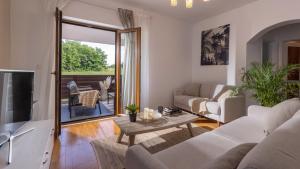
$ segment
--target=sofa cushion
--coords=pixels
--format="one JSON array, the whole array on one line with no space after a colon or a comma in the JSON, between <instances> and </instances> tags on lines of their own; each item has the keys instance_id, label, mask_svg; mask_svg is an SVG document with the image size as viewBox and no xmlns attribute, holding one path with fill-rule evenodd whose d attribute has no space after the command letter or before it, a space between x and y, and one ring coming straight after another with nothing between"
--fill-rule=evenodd
<instances>
[{"instance_id":1,"label":"sofa cushion","mask_svg":"<svg viewBox=\"0 0 300 169\"><path fill-rule=\"evenodd\" d=\"M287 121L273 132L260 143L249 152L241 162L238 169L293 169L298 169L300 165L300 145L299 147L300 139L300 131L299 133L300 125L300 117L298 113L289 120Z\"/></svg>"},{"instance_id":2,"label":"sofa cushion","mask_svg":"<svg viewBox=\"0 0 300 169\"><path fill-rule=\"evenodd\" d=\"M202 84L200 90L200 97L207 98L211 99L212 95L212 91L216 86L217 85L209 84Z\"/></svg>"},{"instance_id":3,"label":"sofa cushion","mask_svg":"<svg viewBox=\"0 0 300 169\"><path fill-rule=\"evenodd\" d=\"M209 133L205 133L178 144L167 149L154 154L154 157L158 159L166 166L171 169L198 169L205 165L211 161L237 145L229 140L223 137L214 134L210 132Z\"/></svg>"},{"instance_id":4,"label":"sofa cushion","mask_svg":"<svg viewBox=\"0 0 300 169\"><path fill-rule=\"evenodd\" d=\"M300 99L298 98L293 98L295 99L290 99L280 103L276 105L270 109L271 113L268 113L265 118L264 127L264 131L267 135L269 134L278 127L292 117L300 108Z\"/></svg>"},{"instance_id":5,"label":"sofa cushion","mask_svg":"<svg viewBox=\"0 0 300 169\"><path fill-rule=\"evenodd\" d=\"M238 146L233 148L217 158L209 163L205 168L208 169L236 169L241 161L244 157L257 143L247 143L239 145Z\"/></svg>"},{"instance_id":6,"label":"sofa cushion","mask_svg":"<svg viewBox=\"0 0 300 169\"><path fill-rule=\"evenodd\" d=\"M211 98L213 101L218 101L218 99L222 94L230 89L230 87L226 85L220 84L218 84L213 90Z\"/></svg>"},{"instance_id":7,"label":"sofa cushion","mask_svg":"<svg viewBox=\"0 0 300 169\"><path fill-rule=\"evenodd\" d=\"M190 99L189 102L189 106L191 107L191 111L195 113L199 113L203 111L205 111L207 110L205 104L206 106L206 102L210 100L207 98L201 98L197 97L197 98ZM203 107L202 105L203 103L204 105ZM204 110L203 109L204 106Z\"/></svg>"},{"instance_id":8,"label":"sofa cushion","mask_svg":"<svg viewBox=\"0 0 300 169\"><path fill-rule=\"evenodd\" d=\"M178 96L174 96L174 105L181 108L186 110L190 110L192 108L189 106L189 102L190 100L195 98L194 96L180 95L176 95Z\"/></svg>"},{"instance_id":9,"label":"sofa cushion","mask_svg":"<svg viewBox=\"0 0 300 169\"><path fill-rule=\"evenodd\" d=\"M160 162L161 161L155 158L152 158L151 154L149 152L139 145L135 145L135 146L130 147L126 153L125 163L125 167L128 169L168 169L164 164Z\"/></svg>"},{"instance_id":10,"label":"sofa cushion","mask_svg":"<svg viewBox=\"0 0 300 169\"><path fill-rule=\"evenodd\" d=\"M227 90L221 94L218 98L217 101L220 102L222 100L230 97L232 93L232 90Z\"/></svg>"},{"instance_id":11,"label":"sofa cushion","mask_svg":"<svg viewBox=\"0 0 300 169\"><path fill-rule=\"evenodd\" d=\"M251 117L246 116L235 120L212 131L212 132L216 134L224 137L237 143L237 144L250 143L248 142L254 143L258 143L262 141L266 136L263 132L263 126L256 119Z\"/></svg>"},{"instance_id":12,"label":"sofa cushion","mask_svg":"<svg viewBox=\"0 0 300 169\"><path fill-rule=\"evenodd\" d=\"M184 95L199 97L200 90L200 86L202 85L199 84L189 84L185 86L184 89Z\"/></svg>"},{"instance_id":13,"label":"sofa cushion","mask_svg":"<svg viewBox=\"0 0 300 169\"><path fill-rule=\"evenodd\" d=\"M209 101L207 102L206 103L206 108L207 112L218 115L222 114L221 113L221 111L220 106L218 102L213 102Z\"/></svg>"}]
</instances>

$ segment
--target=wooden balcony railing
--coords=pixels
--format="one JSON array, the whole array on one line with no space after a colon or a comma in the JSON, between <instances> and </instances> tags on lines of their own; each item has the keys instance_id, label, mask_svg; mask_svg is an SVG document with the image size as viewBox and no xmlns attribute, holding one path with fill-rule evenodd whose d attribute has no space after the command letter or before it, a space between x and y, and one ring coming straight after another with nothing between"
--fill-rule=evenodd
<instances>
[{"instance_id":1,"label":"wooden balcony railing","mask_svg":"<svg viewBox=\"0 0 300 169\"><path fill-rule=\"evenodd\" d=\"M107 77L110 76L113 78L111 79L115 79L115 76L113 75L62 75L61 78L61 98L64 99L68 98L68 94L67 83L71 81L75 81L76 82L78 86L91 86L93 89L100 90L100 87L99 82L102 81L106 80ZM110 88L113 89L115 88L114 84L112 84Z\"/></svg>"}]
</instances>

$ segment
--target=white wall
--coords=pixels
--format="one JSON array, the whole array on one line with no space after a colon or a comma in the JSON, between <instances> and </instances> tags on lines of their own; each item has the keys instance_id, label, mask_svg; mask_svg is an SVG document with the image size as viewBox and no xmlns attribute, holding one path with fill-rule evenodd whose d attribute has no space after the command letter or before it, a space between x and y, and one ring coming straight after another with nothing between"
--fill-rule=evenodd
<instances>
[{"instance_id":1,"label":"white wall","mask_svg":"<svg viewBox=\"0 0 300 169\"><path fill-rule=\"evenodd\" d=\"M10 1L6 0L0 0L0 68L9 68L10 49Z\"/></svg>"},{"instance_id":2,"label":"white wall","mask_svg":"<svg viewBox=\"0 0 300 169\"><path fill-rule=\"evenodd\" d=\"M174 19L157 15L152 15L151 23L150 28L150 44L149 48L150 54L150 66L149 70L150 74L150 105L155 107L158 105L168 105L172 103L172 93L175 88L179 88L186 84L191 82L192 78L191 73L191 46L189 42L190 38L190 32L189 25Z\"/></svg>"},{"instance_id":3,"label":"white wall","mask_svg":"<svg viewBox=\"0 0 300 169\"><path fill-rule=\"evenodd\" d=\"M11 49L10 64L12 69L33 70L35 71L35 77L34 100L38 101L34 106L33 120L53 118L54 112L48 112L51 78L50 74L54 57L54 48L55 28L54 24L55 18L55 8L56 4L55 1L50 2L46 0L10 0L11 4L11 43Z\"/></svg>"},{"instance_id":4,"label":"white wall","mask_svg":"<svg viewBox=\"0 0 300 169\"><path fill-rule=\"evenodd\" d=\"M242 68L246 67L246 60L247 42L257 34L273 25L287 21L300 19L300 15L299 11L300 1L298 0L260 0L250 4L214 17L205 20L198 23L193 26L193 66L192 71L193 77L193 81L220 81L227 82L229 84L234 84L239 83L241 76L240 72ZM223 25L231 23L231 28L229 66L200 66L200 59L201 31Z\"/></svg>"},{"instance_id":5,"label":"white wall","mask_svg":"<svg viewBox=\"0 0 300 169\"><path fill-rule=\"evenodd\" d=\"M155 108L159 105L170 105L172 102L172 92L174 88L178 88L191 81L191 50L189 38L190 38L190 25L184 22L165 16L122 4L96 4L88 4L74 1L69 4L63 9L63 13L65 16L77 18L120 27L121 25L118 18L116 8L121 7L134 10L137 15L138 25L142 27L142 81L141 96L142 107L147 106Z\"/></svg>"}]
</instances>

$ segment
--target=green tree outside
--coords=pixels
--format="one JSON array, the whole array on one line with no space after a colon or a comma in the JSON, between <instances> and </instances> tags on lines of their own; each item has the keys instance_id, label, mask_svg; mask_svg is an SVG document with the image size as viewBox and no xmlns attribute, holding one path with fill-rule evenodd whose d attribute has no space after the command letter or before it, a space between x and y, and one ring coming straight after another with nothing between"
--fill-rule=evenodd
<instances>
[{"instance_id":1,"label":"green tree outside","mask_svg":"<svg viewBox=\"0 0 300 169\"><path fill-rule=\"evenodd\" d=\"M92 73L90 74L96 74L95 72L105 72L102 74L112 74L109 72L114 72L111 67L110 68L107 64L107 56L103 50L99 48L93 48L83 44L77 41L71 41L67 40L62 42L62 70L63 74L71 74L77 72L79 73L77 74L85 74L82 72L94 72Z\"/></svg>"}]
</instances>

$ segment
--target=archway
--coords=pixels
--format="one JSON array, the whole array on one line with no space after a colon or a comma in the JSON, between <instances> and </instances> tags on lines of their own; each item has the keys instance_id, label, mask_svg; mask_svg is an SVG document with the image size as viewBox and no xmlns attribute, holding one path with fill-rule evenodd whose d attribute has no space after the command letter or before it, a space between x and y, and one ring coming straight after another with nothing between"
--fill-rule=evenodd
<instances>
[{"instance_id":1,"label":"archway","mask_svg":"<svg viewBox=\"0 0 300 169\"><path fill-rule=\"evenodd\" d=\"M296 45L300 44L300 19L295 20L291 20L278 23L268 27L260 31L249 39L246 45L246 69L250 67L252 63L261 63L269 61L275 65L279 67L283 66L288 64L288 48L290 44ZM247 94L246 102L247 106L249 105L256 104L256 101L251 98L249 94Z\"/></svg>"},{"instance_id":2,"label":"archway","mask_svg":"<svg viewBox=\"0 0 300 169\"><path fill-rule=\"evenodd\" d=\"M291 41L296 41L300 40L300 20L291 20L275 24L267 28L266 28L255 35L247 42L246 61L246 67L248 68L253 62L260 63L264 62L269 61L278 66L282 66L287 64L288 51L288 47Z\"/></svg>"}]
</instances>

